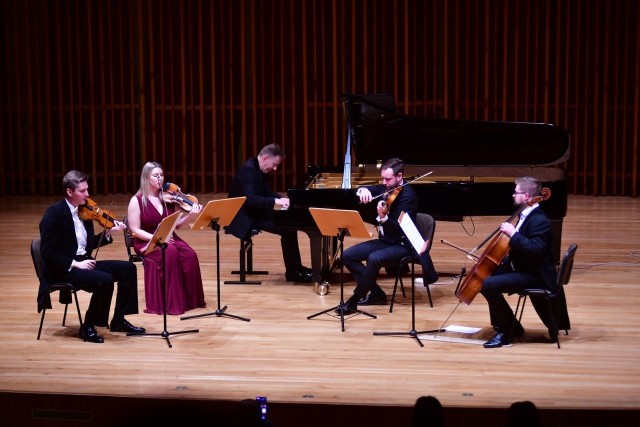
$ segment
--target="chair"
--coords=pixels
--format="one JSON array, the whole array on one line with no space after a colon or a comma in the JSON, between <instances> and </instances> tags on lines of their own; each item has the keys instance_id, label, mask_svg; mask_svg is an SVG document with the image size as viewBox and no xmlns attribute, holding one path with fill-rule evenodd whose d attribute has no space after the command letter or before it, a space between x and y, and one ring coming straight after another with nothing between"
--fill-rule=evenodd
<instances>
[{"instance_id":1,"label":"chair","mask_svg":"<svg viewBox=\"0 0 640 427\"><path fill-rule=\"evenodd\" d=\"M127 252L128 258L130 262L143 262L143 258L135 253L133 249L133 242L134 236L129 228L128 219L125 215L123 222L127 227L123 230L124 236L124 241Z\"/></svg>"},{"instance_id":2,"label":"chair","mask_svg":"<svg viewBox=\"0 0 640 427\"><path fill-rule=\"evenodd\" d=\"M558 329L565 329L565 335L568 335L568 319L563 326L559 321L560 320L558 314L559 308L566 312L566 302L564 298L564 285L567 285L570 279L574 261L575 254L577 250L577 244L572 243L563 256L558 269L558 273L556 281L557 288L555 292L545 289L526 289L519 292L519 296L514 314L514 326L516 318L521 321L527 297L534 298L541 298L545 300L551 325L550 331L555 332L555 340L559 349L560 347ZM553 303L557 303L555 307ZM551 338L554 338L553 333Z\"/></svg>"},{"instance_id":3,"label":"chair","mask_svg":"<svg viewBox=\"0 0 640 427\"><path fill-rule=\"evenodd\" d=\"M416 220L416 227L425 241L428 241L426 251L430 251L432 244L436 226L435 221L431 215L418 212ZM392 312L396 295L398 283L400 283L400 287L404 298L406 296L403 284L403 276L404 272L409 270L408 266L412 264L420 264L420 259L415 253L402 259L397 269L393 291L390 306L389 312ZM426 288L430 306L433 307L432 297L430 291L429 284L425 283L425 288Z\"/></svg>"},{"instance_id":4,"label":"chair","mask_svg":"<svg viewBox=\"0 0 640 427\"><path fill-rule=\"evenodd\" d=\"M47 286L49 295L54 292L59 291L59 302L65 305L64 313L62 322L62 326L66 326L66 319L68 306L71 301L71 297L74 297L80 326L83 323L75 287L68 283L46 283L44 271L45 269L44 259L42 257L40 247L41 242L39 238L31 241L31 254L36 274L41 284L40 287ZM39 341L41 334L44 320L47 309L51 307L50 300L42 303L39 298L38 305L38 309L42 311L40 323L37 338Z\"/></svg>"},{"instance_id":5,"label":"chair","mask_svg":"<svg viewBox=\"0 0 640 427\"><path fill-rule=\"evenodd\" d=\"M226 284L261 284L261 281L251 281L246 279L247 275L264 275L268 274L268 271L259 270L261 271L253 270L253 254L252 250L253 246L253 237L260 233L260 230L256 229L251 229L249 233L240 242L240 250L239 255L240 263L239 270L232 271L231 273L240 275L239 280L236 281L230 280L223 282Z\"/></svg>"}]
</instances>

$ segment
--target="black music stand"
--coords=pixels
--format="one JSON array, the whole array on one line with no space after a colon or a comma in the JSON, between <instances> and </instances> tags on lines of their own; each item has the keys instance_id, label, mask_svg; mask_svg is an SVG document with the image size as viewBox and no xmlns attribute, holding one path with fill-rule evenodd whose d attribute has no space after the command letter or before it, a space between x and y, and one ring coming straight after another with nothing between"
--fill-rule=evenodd
<instances>
[{"instance_id":1,"label":"black music stand","mask_svg":"<svg viewBox=\"0 0 640 427\"><path fill-rule=\"evenodd\" d=\"M411 296L412 316L411 331L395 332L373 332L373 335L390 336L408 335L409 336L416 339L418 343L422 348L424 345L419 337L419 334L436 334L440 332L444 332L445 330L441 328L439 329L423 331L416 331L415 322L415 263L411 263Z\"/></svg>"},{"instance_id":2,"label":"black music stand","mask_svg":"<svg viewBox=\"0 0 640 427\"><path fill-rule=\"evenodd\" d=\"M340 251L340 259L343 260L343 241L345 235L358 238L371 238L371 233L368 232L358 211L352 210L344 210L317 208L308 208L321 233L325 236L337 237ZM307 319L311 319L323 314L333 311L339 312L341 321L342 331L345 332L345 312L347 309L344 299L344 278L343 276L344 266L341 262L340 273L340 301L339 305L333 307L322 311L307 317ZM356 309L354 310L358 314L363 314L372 318L377 319L375 315Z\"/></svg>"},{"instance_id":3,"label":"black music stand","mask_svg":"<svg viewBox=\"0 0 640 427\"><path fill-rule=\"evenodd\" d=\"M398 221L411 245L413 253L401 261L400 265L403 265L406 260L420 260L420 255L419 251L424 247L425 242L409 215L402 211ZM421 348L425 346L417 335L443 332L443 329L430 330L418 332L415 327L415 262L411 262L411 295L412 317L411 330L403 332L373 332L373 335L385 335L389 336L406 335L416 339Z\"/></svg>"},{"instance_id":4,"label":"black music stand","mask_svg":"<svg viewBox=\"0 0 640 427\"><path fill-rule=\"evenodd\" d=\"M188 330L177 332L167 332L167 302L165 264L165 251L168 245L166 242L170 237L175 229L178 221L183 214L178 211L163 219L158 226L148 245L144 255L149 253L159 247L162 252L162 282L163 314L163 331L160 333L146 333L148 332L138 333L130 332L125 335L130 336L159 336L165 339L169 347L173 348L169 338L172 335L191 333L198 333L199 329Z\"/></svg>"},{"instance_id":5,"label":"black music stand","mask_svg":"<svg viewBox=\"0 0 640 427\"><path fill-rule=\"evenodd\" d=\"M195 315L181 317L182 320L214 315L219 316L225 316L249 322L250 319L226 313L227 306L221 308L220 267L220 252L219 233L220 227L230 224L233 219L246 199L243 195L243 197L231 198L209 201L196 220L192 227L192 230L201 230L208 227L216 231L217 287L217 309L213 312Z\"/></svg>"}]
</instances>

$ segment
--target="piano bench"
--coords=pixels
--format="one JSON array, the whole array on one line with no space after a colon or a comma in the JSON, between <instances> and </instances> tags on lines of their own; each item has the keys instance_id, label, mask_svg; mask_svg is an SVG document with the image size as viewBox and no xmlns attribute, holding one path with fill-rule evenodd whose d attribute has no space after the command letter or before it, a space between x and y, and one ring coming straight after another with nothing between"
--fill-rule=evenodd
<instances>
[{"instance_id":1,"label":"piano bench","mask_svg":"<svg viewBox=\"0 0 640 427\"><path fill-rule=\"evenodd\" d=\"M264 275L269 274L268 271L258 270L253 270L253 254L252 250L253 244L253 237L259 234L261 231L257 229L251 229L247 236L240 241L240 248L239 257L240 263L239 270L232 271L231 273L240 275L239 280L235 281L225 281L224 284L254 284L259 285L262 281L247 280L246 275Z\"/></svg>"}]
</instances>

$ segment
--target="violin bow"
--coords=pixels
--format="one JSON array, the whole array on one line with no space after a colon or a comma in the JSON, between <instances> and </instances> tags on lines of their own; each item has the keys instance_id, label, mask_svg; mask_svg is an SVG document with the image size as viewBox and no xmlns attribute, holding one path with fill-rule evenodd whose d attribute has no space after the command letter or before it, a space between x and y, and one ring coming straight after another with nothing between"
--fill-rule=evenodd
<instances>
[{"instance_id":1,"label":"violin bow","mask_svg":"<svg viewBox=\"0 0 640 427\"><path fill-rule=\"evenodd\" d=\"M395 189L404 187L405 186L426 176L430 175L434 173L433 169L432 171L423 174L417 177L405 182L401 185L394 188L376 196L371 199L372 201L378 198L383 197L394 191Z\"/></svg>"}]
</instances>

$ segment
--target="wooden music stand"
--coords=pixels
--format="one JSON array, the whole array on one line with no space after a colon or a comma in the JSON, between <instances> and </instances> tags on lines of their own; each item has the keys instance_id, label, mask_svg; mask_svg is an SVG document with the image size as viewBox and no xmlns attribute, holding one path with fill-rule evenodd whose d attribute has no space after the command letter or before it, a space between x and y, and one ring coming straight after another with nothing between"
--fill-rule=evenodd
<instances>
[{"instance_id":1,"label":"wooden music stand","mask_svg":"<svg viewBox=\"0 0 640 427\"><path fill-rule=\"evenodd\" d=\"M372 234L367 229L358 211L352 210L343 210L319 208L308 208L320 231L324 236L337 237L340 253L340 259L343 260L343 240L345 235L358 238L371 238ZM345 312L347 309L344 299L344 279L343 275L344 267L341 262L340 275L340 304L307 317L308 320L318 316L335 310L340 314L342 331L345 332ZM372 318L377 318L375 315L356 309L356 314L363 314Z\"/></svg>"},{"instance_id":2,"label":"wooden music stand","mask_svg":"<svg viewBox=\"0 0 640 427\"><path fill-rule=\"evenodd\" d=\"M169 347L173 348L169 338L172 335L191 333L198 333L199 329L188 330L177 332L167 332L167 314L165 260L165 251L168 245L166 242L172 235L182 214L179 210L169 216L164 218L159 224L146 249L142 255L146 255L158 248L162 251L162 282L163 314L163 331L160 333L127 333L128 336L159 336L165 339Z\"/></svg>"},{"instance_id":3,"label":"wooden music stand","mask_svg":"<svg viewBox=\"0 0 640 427\"><path fill-rule=\"evenodd\" d=\"M219 233L220 227L229 225L247 198L243 197L231 198L209 201L200 214L192 226L192 230L202 230L206 228L210 228L216 231L217 287L217 309L213 312L196 315L180 317L182 320L213 315L219 316L225 316L249 322L250 319L226 313L227 306L221 308L220 283L220 252Z\"/></svg>"}]
</instances>

